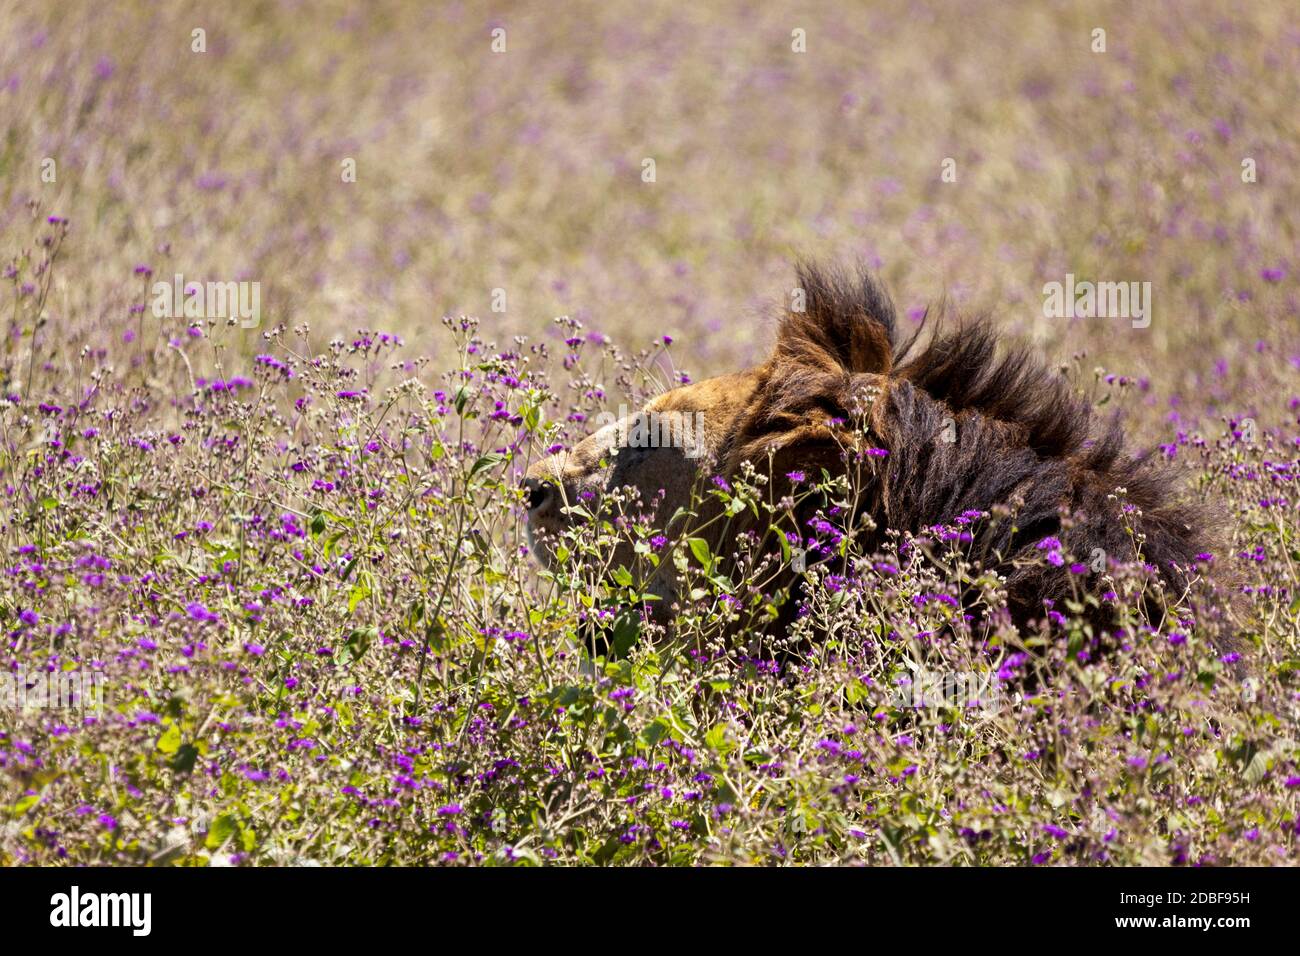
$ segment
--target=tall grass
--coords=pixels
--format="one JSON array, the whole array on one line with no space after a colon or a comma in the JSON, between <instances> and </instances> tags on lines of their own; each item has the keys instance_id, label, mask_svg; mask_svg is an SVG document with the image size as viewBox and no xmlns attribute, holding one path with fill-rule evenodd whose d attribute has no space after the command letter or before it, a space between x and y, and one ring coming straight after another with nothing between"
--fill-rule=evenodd
<instances>
[{"instance_id":1,"label":"tall grass","mask_svg":"<svg viewBox=\"0 0 1300 956\"><path fill-rule=\"evenodd\" d=\"M104 706L0 708L0 862L100 863L1292 863L1300 830L1298 747L1300 376L1293 211L1298 139L1290 93L1300 42L1282 4L1253 4L1229 18L1203 3L1175 4L1166 17L1118 3L1095 10L978 3L958 10L918 3L796 13L777 5L648 10L624 3L500 16L403 4L305 15L292 4L231 9L129 3L0 8L0 319L7 333L0 368L0 613L10 687L97 675ZM527 550L520 476L535 457L578 440L600 410L760 356L795 252L859 256L880 269L911 317L940 295L1048 348L1096 403L1125 409L1140 440L1182 468L1190 495L1232 518L1225 549L1204 559L1205 580L1240 595L1241 660L1214 650L1199 597L1166 596L1173 613L1157 624L1139 611L1146 569L1119 566L1034 631L974 631L953 598L976 584L992 617L1005 597L962 541L966 525L1005 517L969 514L879 554L858 554L826 515L834 572L813 564L808 615L773 645L734 636L733 617L764 613L761 565L737 582L702 573L717 556L661 542L637 501L574 532L556 568L541 573ZM1040 289L1067 274L1153 282L1153 326L1043 319ZM153 282L259 281L263 324L154 316ZM645 573L677 561L693 587L676 629L656 628L639 614ZM1090 598L1126 609L1119 639L1097 649L1082 620ZM760 507L763 482L700 487L728 508ZM617 540L632 539L637 566L622 573L607 561ZM1089 51L1092 27L1107 28L1108 52ZM808 53L790 51L792 28L808 30ZM492 54L489 30L502 24L508 50ZM943 158L957 159L957 183L939 180ZM192 29L205 28L207 53L191 52Z\"/></svg>"}]
</instances>

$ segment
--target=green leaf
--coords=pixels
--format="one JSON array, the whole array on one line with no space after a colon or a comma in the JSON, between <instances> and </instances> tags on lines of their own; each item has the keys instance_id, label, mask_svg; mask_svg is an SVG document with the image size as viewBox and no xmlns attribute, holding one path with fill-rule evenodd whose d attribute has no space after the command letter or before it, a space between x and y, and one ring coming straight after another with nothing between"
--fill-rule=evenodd
<instances>
[{"instance_id":1,"label":"green leaf","mask_svg":"<svg viewBox=\"0 0 1300 956\"><path fill-rule=\"evenodd\" d=\"M19 799L11 808L11 813L15 816L21 815L40 802L40 794L28 794Z\"/></svg>"},{"instance_id":2,"label":"green leaf","mask_svg":"<svg viewBox=\"0 0 1300 956\"><path fill-rule=\"evenodd\" d=\"M348 610L349 614L353 613L361 602L371 595L371 589L363 582L359 581L354 587L350 593L348 603Z\"/></svg>"},{"instance_id":3,"label":"green leaf","mask_svg":"<svg viewBox=\"0 0 1300 956\"><path fill-rule=\"evenodd\" d=\"M206 849L218 849L239 832L239 826L236 820L228 814L222 814L212 824L205 841Z\"/></svg>"},{"instance_id":4,"label":"green leaf","mask_svg":"<svg viewBox=\"0 0 1300 956\"><path fill-rule=\"evenodd\" d=\"M182 736L179 726L173 723L160 737L157 744L157 749L161 752L167 754L175 754L181 746Z\"/></svg>"},{"instance_id":5,"label":"green leaf","mask_svg":"<svg viewBox=\"0 0 1300 956\"><path fill-rule=\"evenodd\" d=\"M707 746L718 753L725 754L734 748L734 744L728 739L726 724L719 723L707 732L704 739Z\"/></svg>"},{"instance_id":6,"label":"green leaf","mask_svg":"<svg viewBox=\"0 0 1300 956\"><path fill-rule=\"evenodd\" d=\"M446 628L441 619L431 619L426 629L426 644L436 652L441 652L447 647L446 633Z\"/></svg>"},{"instance_id":7,"label":"green leaf","mask_svg":"<svg viewBox=\"0 0 1300 956\"><path fill-rule=\"evenodd\" d=\"M645 743L652 747L656 746L659 742L670 735L670 728L667 723L663 718L659 718L646 726L641 732L641 736Z\"/></svg>"},{"instance_id":8,"label":"green leaf","mask_svg":"<svg viewBox=\"0 0 1300 956\"><path fill-rule=\"evenodd\" d=\"M505 456L498 453L487 453L478 458L471 468L469 477L473 478L482 471L495 466L505 459Z\"/></svg>"},{"instance_id":9,"label":"green leaf","mask_svg":"<svg viewBox=\"0 0 1300 956\"><path fill-rule=\"evenodd\" d=\"M617 619L611 639L611 655L617 657L624 657L636 642L640 633L640 616L635 612L626 612Z\"/></svg>"},{"instance_id":10,"label":"green leaf","mask_svg":"<svg viewBox=\"0 0 1300 956\"><path fill-rule=\"evenodd\" d=\"M360 659L377 636L377 629L373 627L355 629L351 631L344 645L345 656L346 662L350 663Z\"/></svg>"},{"instance_id":11,"label":"green leaf","mask_svg":"<svg viewBox=\"0 0 1300 956\"><path fill-rule=\"evenodd\" d=\"M324 549L324 554L327 559L331 557L338 542L345 534L345 530L339 530L329 537L326 542Z\"/></svg>"}]
</instances>

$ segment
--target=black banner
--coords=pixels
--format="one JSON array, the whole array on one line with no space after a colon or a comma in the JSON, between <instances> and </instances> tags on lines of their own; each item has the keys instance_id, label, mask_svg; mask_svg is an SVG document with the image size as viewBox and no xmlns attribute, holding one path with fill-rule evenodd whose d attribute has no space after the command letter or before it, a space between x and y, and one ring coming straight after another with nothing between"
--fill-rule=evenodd
<instances>
[{"instance_id":1,"label":"black banner","mask_svg":"<svg viewBox=\"0 0 1300 956\"><path fill-rule=\"evenodd\" d=\"M683 920L726 927L727 942L778 919L798 923L816 913L821 927L878 925L884 932L908 932L940 922L949 938L968 927L974 939L988 940L989 925L1001 926L1023 940L1068 929L1071 943L1099 938L1183 941L1194 934L1230 945L1291 928L1286 908L1295 898L1295 875L1288 870L1102 869L695 869L691 870L503 869L13 869L0 871L8 934L84 943L99 938L116 946L172 944L211 932L252 942L281 936L296 943L375 943L395 933L436 929L476 934L542 933L562 925L622 933L633 922L674 912Z\"/></svg>"}]
</instances>

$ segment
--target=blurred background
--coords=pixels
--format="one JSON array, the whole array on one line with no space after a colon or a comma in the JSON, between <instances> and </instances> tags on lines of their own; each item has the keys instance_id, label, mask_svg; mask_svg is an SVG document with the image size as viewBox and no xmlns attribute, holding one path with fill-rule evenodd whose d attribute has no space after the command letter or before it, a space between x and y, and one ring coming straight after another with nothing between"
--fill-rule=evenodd
<instances>
[{"instance_id":1,"label":"blurred background","mask_svg":"<svg viewBox=\"0 0 1300 956\"><path fill-rule=\"evenodd\" d=\"M792 264L798 256L865 262L887 282L907 326L933 303L994 315L1010 334L1039 344L1055 359L1130 377L1140 427L1156 438L1184 415L1251 414L1276 422L1300 388L1300 305L1296 211L1300 195L1300 24L1292 3L1120 2L639 3L51 2L0 1L0 260L8 261L37 236L29 204L72 221L41 339L114 347L141 292L140 264L157 277L261 282L263 324L309 322L318 340L360 327L399 333L438 363L442 314L478 314L488 338L559 336L551 320L564 313L633 350L668 332L678 364L697 378L760 360L771 340L771 317L793 285ZM1121 319L1046 319L1042 287L1066 277L1152 283L1153 323L1142 330ZM505 312L492 312L493 289L505 290Z\"/></svg>"}]
</instances>

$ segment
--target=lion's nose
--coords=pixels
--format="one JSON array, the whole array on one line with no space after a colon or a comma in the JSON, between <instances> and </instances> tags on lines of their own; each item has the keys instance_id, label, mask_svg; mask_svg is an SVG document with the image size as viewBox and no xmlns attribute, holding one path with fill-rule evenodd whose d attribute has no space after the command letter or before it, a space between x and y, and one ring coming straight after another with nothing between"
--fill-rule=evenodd
<instances>
[{"instance_id":1,"label":"lion's nose","mask_svg":"<svg viewBox=\"0 0 1300 956\"><path fill-rule=\"evenodd\" d=\"M551 485L537 478L529 477L524 479L523 486L527 493L527 501L529 513L535 513L548 503L553 492Z\"/></svg>"}]
</instances>

